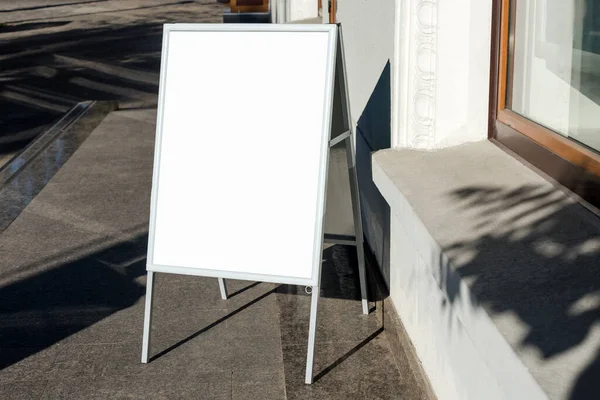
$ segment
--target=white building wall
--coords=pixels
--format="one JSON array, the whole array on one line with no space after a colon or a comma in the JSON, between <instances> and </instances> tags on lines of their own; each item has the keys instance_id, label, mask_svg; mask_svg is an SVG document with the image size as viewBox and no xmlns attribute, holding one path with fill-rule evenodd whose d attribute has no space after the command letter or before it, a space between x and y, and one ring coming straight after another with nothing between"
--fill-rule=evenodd
<instances>
[{"instance_id":1,"label":"white building wall","mask_svg":"<svg viewBox=\"0 0 600 400\"><path fill-rule=\"evenodd\" d=\"M337 18L343 27L352 117L357 129L357 155L366 237L378 260L390 289L391 299L406 327L426 372L439 399L503 399L505 392L468 336L461 333L462 327L450 318L442 307L443 295L413 244L427 239L412 229L412 222L398 216L399 210L391 210L372 183L370 152L391 146L431 150L487 139L491 32L491 0L339 0ZM382 83L389 92L383 94Z\"/></svg>"},{"instance_id":2,"label":"white building wall","mask_svg":"<svg viewBox=\"0 0 600 400\"><path fill-rule=\"evenodd\" d=\"M337 20L342 26L352 120L356 134L357 161L365 235L379 263L383 269L383 274L386 279L389 275L389 207L373 183L371 177L371 152L391 147L391 120L392 102L391 85L394 54L395 0L337 0ZM328 15L324 15L324 19L328 19Z\"/></svg>"},{"instance_id":3,"label":"white building wall","mask_svg":"<svg viewBox=\"0 0 600 400\"><path fill-rule=\"evenodd\" d=\"M351 106L352 118L355 126L363 113L379 79L388 62L391 62L394 56L394 28L395 0L338 0L337 21L342 23L343 30ZM372 131L371 135L376 135Z\"/></svg>"},{"instance_id":4,"label":"white building wall","mask_svg":"<svg viewBox=\"0 0 600 400\"><path fill-rule=\"evenodd\" d=\"M472 399L501 400L505 398L493 374L467 333L462 322L430 272L435 267L430 265L419 252L414 242L415 229L406 229L420 223L410 211L404 210L401 218L392 213L391 234L393 239L391 261L392 301L415 347L434 390L440 400L461 400Z\"/></svg>"},{"instance_id":5,"label":"white building wall","mask_svg":"<svg viewBox=\"0 0 600 400\"><path fill-rule=\"evenodd\" d=\"M370 153L388 147L405 147L431 150L473 141L485 140L487 136L491 21L491 0L456 0L443 2L438 0L338 0L337 21L342 23L344 37L352 118L356 130L357 160L362 194L366 237L380 265L387 282L389 275L389 235L390 227L389 208L371 182Z\"/></svg>"},{"instance_id":6,"label":"white building wall","mask_svg":"<svg viewBox=\"0 0 600 400\"><path fill-rule=\"evenodd\" d=\"M438 64L436 71L437 88L436 105L438 112L435 117L436 133L433 146L436 148L445 147L486 139L488 132L489 84L491 33L491 0L454 0L438 2L437 56Z\"/></svg>"},{"instance_id":7,"label":"white building wall","mask_svg":"<svg viewBox=\"0 0 600 400\"><path fill-rule=\"evenodd\" d=\"M397 0L402 7L398 16L397 40L399 51L398 93L397 124L394 131L394 147L405 147L431 150L484 139L487 135L491 30L491 0L455 0L451 1L429 0Z\"/></svg>"},{"instance_id":8,"label":"white building wall","mask_svg":"<svg viewBox=\"0 0 600 400\"><path fill-rule=\"evenodd\" d=\"M288 14L286 21L295 21L307 19L318 18L318 0L287 0Z\"/></svg>"}]
</instances>

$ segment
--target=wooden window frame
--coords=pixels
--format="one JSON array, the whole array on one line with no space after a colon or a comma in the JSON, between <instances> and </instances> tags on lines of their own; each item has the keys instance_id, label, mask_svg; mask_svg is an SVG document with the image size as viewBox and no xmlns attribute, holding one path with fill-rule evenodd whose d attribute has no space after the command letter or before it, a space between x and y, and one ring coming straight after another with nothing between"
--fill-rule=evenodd
<instances>
[{"instance_id":1,"label":"wooden window frame","mask_svg":"<svg viewBox=\"0 0 600 400\"><path fill-rule=\"evenodd\" d=\"M328 3L329 23L334 25L337 21L337 16L336 18L337 12L337 0L329 0Z\"/></svg>"},{"instance_id":2,"label":"wooden window frame","mask_svg":"<svg viewBox=\"0 0 600 400\"><path fill-rule=\"evenodd\" d=\"M600 210L600 155L582 145L514 112L507 108L507 92L511 91L512 70L513 60L509 57L512 53L509 48L511 36L514 38L510 23L511 15L510 0L493 0L492 21L492 31L489 120L489 139L512 152L518 157L533 165L554 180L578 196L585 203Z\"/></svg>"},{"instance_id":3,"label":"wooden window frame","mask_svg":"<svg viewBox=\"0 0 600 400\"><path fill-rule=\"evenodd\" d=\"M230 11L233 13L239 13L268 12L269 10L269 0L261 0L261 4L251 5L247 5L244 1L236 0L229 0Z\"/></svg>"}]
</instances>

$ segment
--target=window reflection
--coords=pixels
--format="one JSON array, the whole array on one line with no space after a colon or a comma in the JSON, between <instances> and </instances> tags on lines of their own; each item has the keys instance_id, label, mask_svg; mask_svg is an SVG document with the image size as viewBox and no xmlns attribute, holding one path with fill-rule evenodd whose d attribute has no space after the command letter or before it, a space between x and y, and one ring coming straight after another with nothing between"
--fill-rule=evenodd
<instances>
[{"instance_id":1,"label":"window reflection","mask_svg":"<svg viewBox=\"0 0 600 400\"><path fill-rule=\"evenodd\" d=\"M539 0L517 1L512 0L511 5L511 17L512 47L509 59L511 71L511 90L507 91L507 105L514 111L565 136L578 141L596 150L600 150L600 1L590 0Z\"/></svg>"}]
</instances>

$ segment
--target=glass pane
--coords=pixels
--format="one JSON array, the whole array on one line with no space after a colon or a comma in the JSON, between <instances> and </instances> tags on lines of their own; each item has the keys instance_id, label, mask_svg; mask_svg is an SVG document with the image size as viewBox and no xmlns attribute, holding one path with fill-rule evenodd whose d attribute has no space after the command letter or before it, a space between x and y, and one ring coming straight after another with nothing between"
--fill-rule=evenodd
<instances>
[{"instance_id":1,"label":"glass pane","mask_svg":"<svg viewBox=\"0 0 600 400\"><path fill-rule=\"evenodd\" d=\"M592 0L535 0L519 1L513 0L511 14L512 49L510 56L513 68L511 76L512 86L508 92L507 105L514 111L565 136L578 141L596 150L600 150L600 1Z\"/></svg>"}]
</instances>

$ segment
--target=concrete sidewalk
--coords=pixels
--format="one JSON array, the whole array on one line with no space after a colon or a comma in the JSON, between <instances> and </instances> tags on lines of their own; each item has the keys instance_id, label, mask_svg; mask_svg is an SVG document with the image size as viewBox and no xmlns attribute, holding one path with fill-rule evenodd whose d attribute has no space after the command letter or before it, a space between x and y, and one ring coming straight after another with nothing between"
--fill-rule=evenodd
<instances>
[{"instance_id":1,"label":"concrete sidewalk","mask_svg":"<svg viewBox=\"0 0 600 400\"><path fill-rule=\"evenodd\" d=\"M158 274L152 350L155 359L147 365L140 364L145 280L145 262L153 154L155 110L114 111L101 123L0 237L0 399L118 399L122 398L243 399L427 399L417 371L412 369L409 357L393 357L380 317L381 308L367 316L361 315L354 248L341 246L330 247L324 253L322 299L319 303L315 374L319 377L311 387L303 383L310 299L303 287L234 281L228 284L233 297L226 301L221 300L216 279ZM328 231L347 231L351 212L333 201L328 212ZM343 153L332 156L332 185L339 185L345 168ZM294 246L290 243L289 253L293 258ZM52 160L52 152L42 154ZM269 240L264 240L267 255ZM37 171L28 171L33 179Z\"/></svg>"},{"instance_id":2,"label":"concrete sidewalk","mask_svg":"<svg viewBox=\"0 0 600 400\"><path fill-rule=\"evenodd\" d=\"M150 107L156 105L162 33L162 24L170 22L221 23L225 5L209 0L29 0L25 1L0 1L0 167L28 143L60 118L78 102L90 100L118 101L122 107Z\"/></svg>"}]
</instances>

